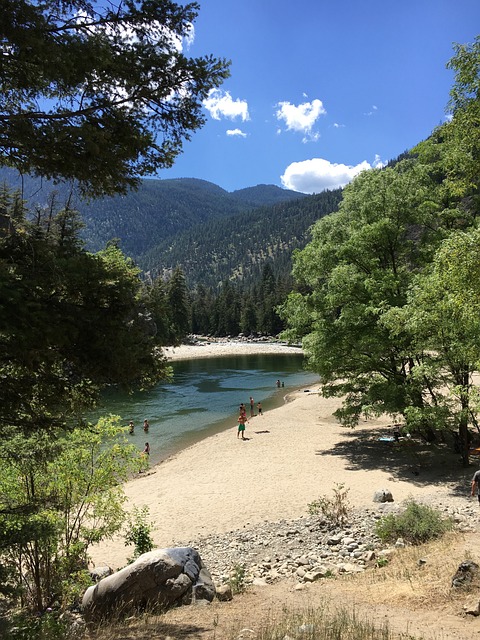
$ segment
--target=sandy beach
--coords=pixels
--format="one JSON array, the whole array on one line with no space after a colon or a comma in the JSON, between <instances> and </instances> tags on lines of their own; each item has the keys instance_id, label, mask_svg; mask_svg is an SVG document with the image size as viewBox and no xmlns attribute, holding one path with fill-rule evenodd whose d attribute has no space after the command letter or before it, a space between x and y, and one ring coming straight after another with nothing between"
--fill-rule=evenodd
<instances>
[{"instance_id":1,"label":"sandy beach","mask_svg":"<svg viewBox=\"0 0 480 640\"><path fill-rule=\"evenodd\" d=\"M284 343L278 342L258 342L238 340L215 339L213 340L204 340L192 345L181 345L177 347L168 347L164 349L164 353L169 361L227 356L239 354L244 355L276 353L281 354L293 353L302 354L302 348L295 346L290 346Z\"/></svg>"},{"instance_id":2,"label":"sandy beach","mask_svg":"<svg viewBox=\"0 0 480 640\"><path fill-rule=\"evenodd\" d=\"M147 505L154 525L153 539L158 547L181 545L205 535L252 527L261 522L295 518L307 515L307 505L323 495L331 495L336 482L348 488L352 506L378 508L372 500L375 491L384 488L391 490L396 503L411 497L421 500L466 501L472 471L461 469L458 456L442 448L432 456L432 448L414 439L404 439L396 445L378 440L379 436L392 435L392 420L386 417L363 422L354 430L341 427L332 414L340 403L339 399L322 398L320 384L288 395L283 406L250 419L246 426L245 441L237 438L237 424L233 423L230 429L192 445L126 484L127 507ZM252 353L264 353L258 349L293 349L283 345L253 344L239 348L237 343L213 343L208 345L175 348L166 354L172 359L228 354L249 347ZM130 552L120 536L91 549L92 562L117 568L124 565Z\"/></svg>"}]
</instances>

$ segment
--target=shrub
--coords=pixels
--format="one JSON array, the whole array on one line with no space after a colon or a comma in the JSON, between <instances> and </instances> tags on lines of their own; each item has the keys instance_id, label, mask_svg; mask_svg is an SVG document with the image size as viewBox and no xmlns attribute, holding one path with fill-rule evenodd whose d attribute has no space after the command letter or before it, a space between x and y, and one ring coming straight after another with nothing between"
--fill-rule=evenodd
<instances>
[{"instance_id":1,"label":"shrub","mask_svg":"<svg viewBox=\"0 0 480 640\"><path fill-rule=\"evenodd\" d=\"M444 519L438 511L428 506L419 504L412 500L407 503L406 509L399 515L390 514L378 521L376 525L376 533L381 540L389 542L402 538L407 542L418 545L426 542L432 539L440 537L447 531L452 529L453 523L451 519Z\"/></svg>"},{"instance_id":2,"label":"shrub","mask_svg":"<svg viewBox=\"0 0 480 640\"><path fill-rule=\"evenodd\" d=\"M238 594L243 593L246 589L246 568L244 564L235 564L232 568L230 572L230 584L233 594Z\"/></svg>"},{"instance_id":3,"label":"shrub","mask_svg":"<svg viewBox=\"0 0 480 640\"><path fill-rule=\"evenodd\" d=\"M348 519L348 515L351 509L348 499L349 488L345 488L344 484L336 484L333 489L333 497L322 496L317 500L308 504L308 510L311 515L317 515L321 513L325 519L332 523L342 525Z\"/></svg>"},{"instance_id":4,"label":"shrub","mask_svg":"<svg viewBox=\"0 0 480 640\"><path fill-rule=\"evenodd\" d=\"M132 557L127 559L130 564L144 553L151 551L154 547L154 543L151 534L153 528L153 524L148 522L149 509L146 505L140 509L135 507L129 517L128 520L126 532L124 537L126 546L134 544L134 553Z\"/></svg>"}]
</instances>

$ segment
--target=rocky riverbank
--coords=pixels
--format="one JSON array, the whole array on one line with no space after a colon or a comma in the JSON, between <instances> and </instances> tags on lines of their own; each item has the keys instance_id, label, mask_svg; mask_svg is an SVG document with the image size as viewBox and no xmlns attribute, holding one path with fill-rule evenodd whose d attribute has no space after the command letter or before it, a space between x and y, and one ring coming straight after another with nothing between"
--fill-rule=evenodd
<instances>
[{"instance_id":1,"label":"rocky riverbank","mask_svg":"<svg viewBox=\"0 0 480 640\"><path fill-rule=\"evenodd\" d=\"M243 528L220 535L211 535L178 544L197 548L217 585L241 579L245 586L251 584L260 586L291 578L297 582L297 588L301 589L303 584L341 573L360 573L395 551L395 547L405 546L400 539L393 546L382 543L375 533L376 522L387 513L398 513L404 506L390 503L386 503L374 507L355 510L350 513L348 521L340 525L330 523L318 516L311 516L262 524L251 528ZM439 501L432 498L422 502L439 510L445 517L452 518L457 529L464 532L477 531L479 527L479 509L476 503L461 504L450 501Z\"/></svg>"}]
</instances>

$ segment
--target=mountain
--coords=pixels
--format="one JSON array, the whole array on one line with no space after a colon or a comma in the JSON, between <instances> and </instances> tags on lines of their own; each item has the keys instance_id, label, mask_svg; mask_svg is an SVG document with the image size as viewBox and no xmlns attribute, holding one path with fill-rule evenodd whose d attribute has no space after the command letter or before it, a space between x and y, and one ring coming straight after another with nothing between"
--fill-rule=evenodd
<instances>
[{"instance_id":1,"label":"mountain","mask_svg":"<svg viewBox=\"0 0 480 640\"><path fill-rule=\"evenodd\" d=\"M161 180L157 179L144 180L139 189L125 195L87 201L82 199L66 184L55 185L51 182L26 176L22 180L14 170L0 169L0 181L22 189L26 199L33 204L45 205L54 190L60 207L73 194L72 206L78 209L85 224L83 235L88 249L95 251L101 249L110 239L118 239L124 252L135 259L166 239L197 225L237 214L256 207L300 199L306 195L296 192L282 189L273 185L261 185L230 193L210 182L192 178Z\"/></svg>"},{"instance_id":2,"label":"mountain","mask_svg":"<svg viewBox=\"0 0 480 640\"><path fill-rule=\"evenodd\" d=\"M87 201L82 199L65 184L57 185L26 176L21 183L15 172L4 169L0 171L0 180L23 190L24 196L33 205L45 206L54 191L59 208L71 197L73 207L79 210L85 227L82 233L88 249L94 251L101 249L110 239L118 239L121 248L152 276L169 275L177 265L182 267L190 286L202 284L216 288L226 279L248 285L258 279L266 262L270 262L276 275L290 273L292 250L305 247L309 237L308 230L316 220L336 210L341 199L341 190L329 191L310 196L264 184L232 192L228 192L211 182L192 178L162 180L154 179L144 180L139 189L125 195Z\"/></svg>"},{"instance_id":3,"label":"mountain","mask_svg":"<svg viewBox=\"0 0 480 640\"><path fill-rule=\"evenodd\" d=\"M316 220L335 211L342 197L342 190L338 189L295 200L258 208L232 216L209 221L164 240L139 258L139 265L153 277L167 275L178 265L182 268L190 286L201 284L216 288L226 279L248 284L258 279L266 262L271 262L277 275L289 273L291 268L291 255L293 250L303 248L309 240L309 230Z\"/></svg>"}]
</instances>

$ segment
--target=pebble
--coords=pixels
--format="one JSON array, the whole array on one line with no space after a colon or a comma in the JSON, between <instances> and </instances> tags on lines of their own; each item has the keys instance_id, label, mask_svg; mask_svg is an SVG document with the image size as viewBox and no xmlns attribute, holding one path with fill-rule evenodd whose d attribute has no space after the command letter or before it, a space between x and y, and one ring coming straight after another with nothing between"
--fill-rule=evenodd
<instances>
[{"instance_id":1,"label":"pebble","mask_svg":"<svg viewBox=\"0 0 480 640\"><path fill-rule=\"evenodd\" d=\"M310 516L288 521L266 522L250 528L226 533L206 536L178 546L192 546L197 549L217 585L224 584L233 567L242 567L244 571L244 585L253 584L259 585L268 584L292 577L299 584L310 582L329 575L362 572L380 556L388 556L405 543L399 539L395 545L385 545L375 534L375 525L379 518L391 513L398 513L402 508L401 504L389 503L366 509L353 510L350 514L347 522L340 526L324 520L319 516ZM432 498L421 501L443 512L454 520L456 527L459 531L478 531L480 510L462 501L445 504Z\"/></svg>"}]
</instances>

